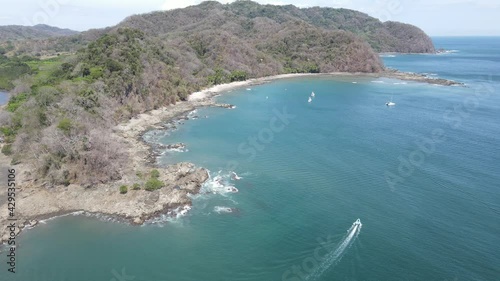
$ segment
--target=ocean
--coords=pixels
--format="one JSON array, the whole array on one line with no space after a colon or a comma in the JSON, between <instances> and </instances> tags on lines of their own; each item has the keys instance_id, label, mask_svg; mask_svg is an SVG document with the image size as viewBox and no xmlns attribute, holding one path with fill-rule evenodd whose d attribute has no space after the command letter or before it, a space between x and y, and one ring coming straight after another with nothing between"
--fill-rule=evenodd
<instances>
[{"instance_id":1,"label":"ocean","mask_svg":"<svg viewBox=\"0 0 500 281\"><path fill-rule=\"evenodd\" d=\"M0 91L0 105L2 105L8 102L8 93Z\"/></svg>"},{"instance_id":2,"label":"ocean","mask_svg":"<svg viewBox=\"0 0 500 281\"><path fill-rule=\"evenodd\" d=\"M190 114L190 120L179 121L174 130L151 132L145 135L146 140L166 144L182 142L186 144L186 151L166 151L158 160L161 166L185 160L210 169L211 179L203 188L204 193L194 196L192 209L187 215L176 218L161 218L141 227L110 221L107 217L67 216L48 221L18 237L17 274L8 274L5 252L0 253L0 280L45 281L75 281L246 280L250 281L293 280L381 280L500 280L500 147L500 127L498 121L500 109L500 37L442 37L433 39L437 48L453 50L449 53L433 55L383 55L384 62L389 67L464 82L466 87L446 87L391 79L348 76L334 77L308 77L278 80L266 84L234 90L218 97L218 101L236 105L236 109L202 108ZM384 105L390 100L397 104L391 107ZM352 225L359 218L362 225ZM316 96L308 103L312 91ZM231 178L234 171L240 179ZM232 185L240 192L231 192Z\"/></svg>"}]
</instances>

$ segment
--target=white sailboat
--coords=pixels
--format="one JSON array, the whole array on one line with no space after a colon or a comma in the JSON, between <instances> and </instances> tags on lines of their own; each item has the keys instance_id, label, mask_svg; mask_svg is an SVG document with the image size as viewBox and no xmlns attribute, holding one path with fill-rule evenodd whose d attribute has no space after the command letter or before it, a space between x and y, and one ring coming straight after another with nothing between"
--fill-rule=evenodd
<instances>
[{"instance_id":1,"label":"white sailboat","mask_svg":"<svg viewBox=\"0 0 500 281\"><path fill-rule=\"evenodd\" d=\"M315 97L315 93L313 91L311 94L312 99L313 98Z\"/></svg>"},{"instance_id":2,"label":"white sailboat","mask_svg":"<svg viewBox=\"0 0 500 281\"><path fill-rule=\"evenodd\" d=\"M308 103L311 103L312 102L312 98L310 96L308 99Z\"/></svg>"}]
</instances>

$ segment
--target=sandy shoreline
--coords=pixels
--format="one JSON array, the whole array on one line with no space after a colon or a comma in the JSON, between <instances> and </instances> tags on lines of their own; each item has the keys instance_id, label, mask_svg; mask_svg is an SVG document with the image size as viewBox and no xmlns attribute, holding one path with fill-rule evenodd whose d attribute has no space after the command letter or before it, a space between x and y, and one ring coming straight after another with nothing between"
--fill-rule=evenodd
<instances>
[{"instance_id":1,"label":"sandy shoreline","mask_svg":"<svg viewBox=\"0 0 500 281\"><path fill-rule=\"evenodd\" d=\"M215 95L227 91L242 87L256 85L283 79L290 79L304 77L348 77L387 78L424 83L444 85L464 85L462 83L444 79L428 77L423 74L403 72L395 70L387 70L380 73L350 73L344 72L322 73L308 73L288 74L284 74L252 79L213 86L213 87L191 94L188 98L188 101L193 102L202 101Z\"/></svg>"},{"instance_id":2,"label":"sandy shoreline","mask_svg":"<svg viewBox=\"0 0 500 281\"><path fill-rule=\"evenodd\" d=\"M155 128L162 128L161 124L187 114L197 108L211 106L230 107L230 105L216 104L214 97L224 92L243 87L248 87L282 79L305 77L365 77L378 78L382 77L443 85L461 85L457 82L441 79L436 79L417 74L389 70L384 72L372 74L360 73L297 74L285 74L217 85L190 95L187 100L139 115L122 124L118 124L113 130L113 135L126 145L129 156L129 163L123 172L123 178L116 182L98 185L90 188L77 185L62 186L49 189L36 187L28 174L20 172L31 170L25 165L18 165L14 166L18 171L18 188L16 196L17 214L19 221L14 235L18 235L24 227L32 227L40 221L76 212L83 212L121 218L135 224L142 224L147 220L176 208L192 205L189 194L197 193L209 176L206 170L189 163L181 163L160 169L161 179L167 184L164 188L151 192L143 190L131 190L125 195L119 194L118 187L123 184L129 185L142 180L137 176L137 172L147 173L153 168L149 160L152 150L151 146L143 141L142 135L149 130ZM9 238L7 214L7 203L5 198L0 201L0 243ZM1 154L0 159L0 165L3 175L10 166L10 158ZM0 199L6 197L6 189L0 189ZM177 189L181 185L181 190Z\"/></svg>"}]
</instances>

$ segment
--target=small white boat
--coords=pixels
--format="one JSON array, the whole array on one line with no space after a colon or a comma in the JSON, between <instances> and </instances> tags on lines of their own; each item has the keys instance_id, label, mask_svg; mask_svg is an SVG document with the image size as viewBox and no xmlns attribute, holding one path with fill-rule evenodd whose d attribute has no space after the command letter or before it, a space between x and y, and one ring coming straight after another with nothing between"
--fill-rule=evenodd
<instances>
[{"instance_id":1,"label":"small white boat","mask_svg":"<svg viewBox=\"0 0 500 281\"><path fill-rule=\"evenodd\" d=\"M385 105L388 106L394 106L397 104L392 101L392 96L391 99L388 103L387 101Z\"/></svg>"},{"instance_id":2,"label":"small white boat","mask_svg":"<svg viewBox=\"0 0 500 281\"><path fill-rule=\"evenodd\" d=\"M311 103L312 102L312 98L310 96L308 99L308 103Z\"/></svg>"},{"instance_id":3,"label":"small white boat","mask_svg":"<svg viewBox=\"0 0 500 281\"><path fill-rule=\"evenodd\" d=\"M347 230L347 233L353 232L353 230L355 234L357 232L361 229L362 225L362 224L359 218L352 224L352 225L350 229Z\"/></svg>"},{"instance_id":4,"label":"small white boat","mask_svg":"<svg viewBox=\"0 0 500 281\"><path fill-rule=\"evenodd\" d=\"M311 94L312 99L313 98L315 97L315 93L313 91Z\"/></svg>"}]
</instances>

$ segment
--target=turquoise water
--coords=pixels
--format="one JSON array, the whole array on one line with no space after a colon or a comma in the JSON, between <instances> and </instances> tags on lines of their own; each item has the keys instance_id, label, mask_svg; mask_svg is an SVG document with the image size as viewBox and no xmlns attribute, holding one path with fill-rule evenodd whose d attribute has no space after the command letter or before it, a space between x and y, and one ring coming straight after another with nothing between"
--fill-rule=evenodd
<instances>
[{"instance_id":1,"label":"turquoise water","mask_svg":"<svg viewBox=\"0 0 500 281\"><path fill-rule=\"evenodd\" d=\"M6 103L7 103L8 99L8 93L0 91L0 105L2 105Z\"/></svg>"},{"instance_id":2,"label":"turquoise water","mask_svg":"<svg viewBox=\"0 0 500 281\"><path fill-rule=\"evenodd\" d=\"M68 216L53 220L27 232L19 238L17 275L6 274L5 255L0 256L1 280L286 280L498 280L500 259L500 191L498 186L500 161L498 113L500 109L499 82L500 38L435 38L436 46L458 51L441 55L405 55L383 58L390 67L458 80L466 83L468 87L446 87L384 79L341 77L335 79L320 77L283 80L233 91L218 99L238 106L233 110L214 108L200 109L194 114L201 118L186 121L175 130L145 136L166 143L185 142L187 152L168 152L159 159L162 164L189 161L208 168L213 178L221 176L222 187L213 180L202 189L208 193L194 197L194 207L187 216L142 227L137 227L93 218ZM353 222L359 217L363 226L348 233ZM224 188L231 185L239 189L239 193L226 193ZM231 170L243 178L238 181L229 179ZM392 98L397 106L389 108L383 104ZM306 101L313 90L317 95L310 104ZM283 111L294 116L283 117Z\"/></svg>"}]
</instances>

